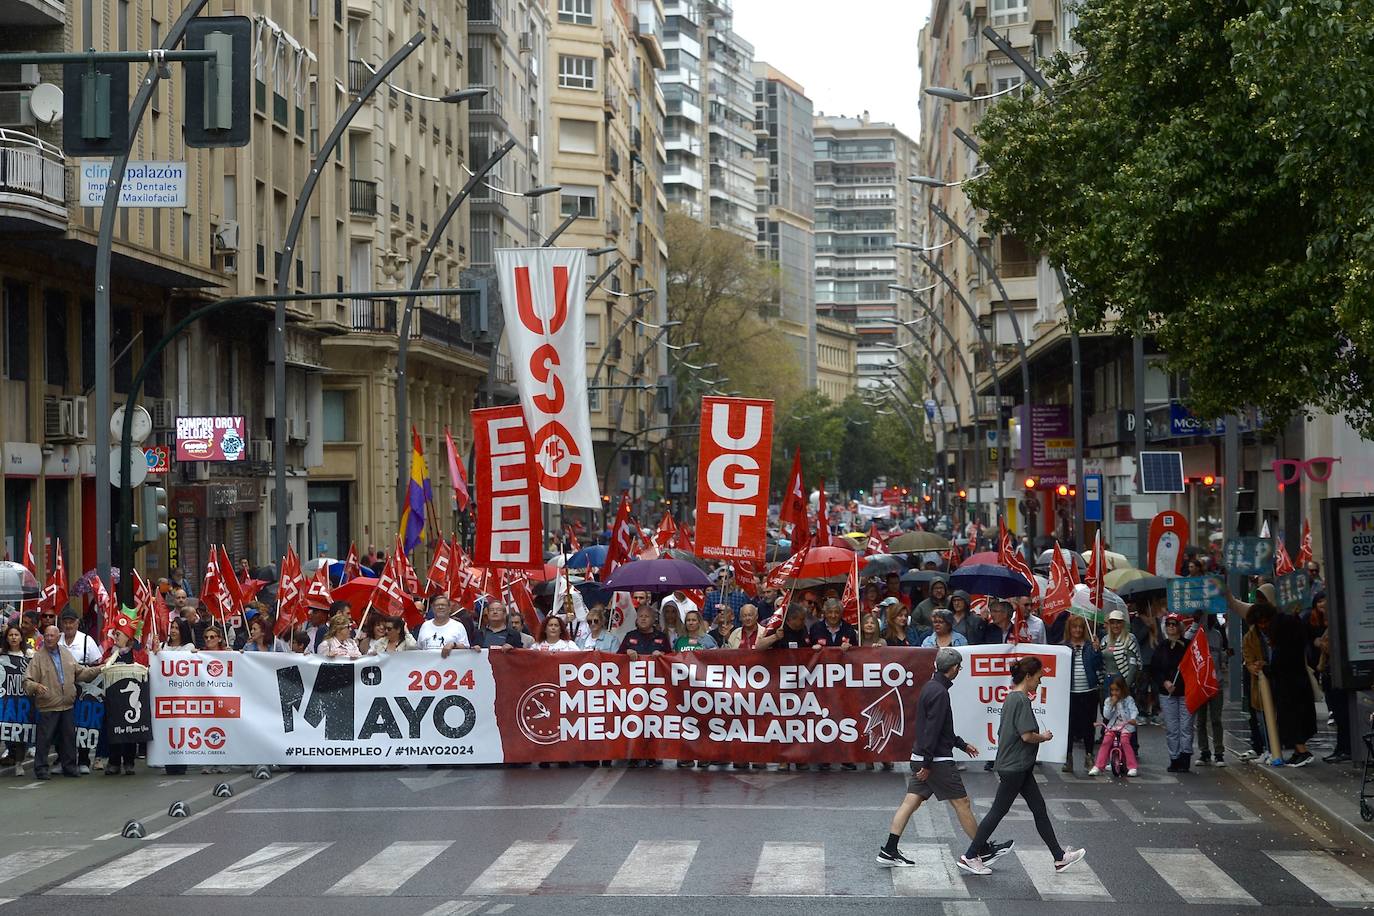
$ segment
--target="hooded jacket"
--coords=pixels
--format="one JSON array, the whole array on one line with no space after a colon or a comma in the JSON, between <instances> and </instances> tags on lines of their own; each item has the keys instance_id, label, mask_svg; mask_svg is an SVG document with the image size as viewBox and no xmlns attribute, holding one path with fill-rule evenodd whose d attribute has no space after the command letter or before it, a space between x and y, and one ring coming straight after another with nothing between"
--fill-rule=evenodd
<instances>
[{"instance_id":1,"label":"hooded jacket","mask_svg":"<svg viewBox=\"0 0 1374 916\"><path fill-rule=\"evenodd\" d=\"M911 757L913 764L919 768L928 768L936 759L951 758L954 748L967 752L968 746L964 740L955 734L952 709L949 697L949 691L952 681L940 672L936 672L923 687L917 701L916 718L916 736Z\"/></svg>"}]
</instances>

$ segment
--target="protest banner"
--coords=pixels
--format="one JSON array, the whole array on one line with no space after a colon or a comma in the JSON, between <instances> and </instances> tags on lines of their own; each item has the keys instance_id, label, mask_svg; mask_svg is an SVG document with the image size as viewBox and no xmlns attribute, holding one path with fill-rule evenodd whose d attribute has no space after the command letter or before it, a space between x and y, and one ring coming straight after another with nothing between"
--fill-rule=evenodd
<instances>
[{"instance_id":1,"label":"protest banner","mask_svg":"<svg viewBox=\"0 0 1374 916\"><path fill-rule=\"evenodd\" d=\"M915 699L933 671L934 650L895 648L838 650L708 651L637 658L617 654L461 651L444 658L437 652L417 651L347 662L285 654L163 656L155 660L151 674L154 724L150 764L408 764L567 761L640 758L722 760L732 762L871 762L907 760L914 738ZM1010 682L1005 664L1024 653L1009 645L964 648L971 660L968 690L955 701L956 725L985 749L995 744L996 720ZM1066 649L1036 646L1050 670L1034 703L1044 725L1062 736L1042 748L1041 760L1063 759L1068 703Z\"/></svg>"},{"instance_id":2,"label":"protest banner","mask_svg":"<svg viewBox=\"0 0 1374 916\"><path fill-rule=\"evenodd\" d=\"M32 699L23 691L23 679L30 661L23 655L0 654L0 742L30 745L34 743L35 719Z\"/></svg>"},{"instance_id":3,"label":"protest banner","mask_svg":"<svg viewBox=\"0 0 1374 916\"><path fill-rule=\"evenodd\" d=\"M1278 577L1275 581L1277 603L1280 610L1288 612L1298 612L1310 608L1312 604L1310 576L1303 570L1297 570L1289 574Z\"/></svg>"},{"instance_id":4,"label":"protest banner","mask_svg":"<svg viewBox=\"0 0 1374 916\"><path fill-rule=\"evenodd\" d=\"M151 736L151 718L149 710L148 668L140 664L113 664L104 668L101 677L104 688L104 702L109 732L106 740L111 744L147 743Z\"/></svg>"},{"instance_id":5,"label":"protest banner","mask_svg":"<svg viewBox=\"0 0 1374 916\"><path fill-rule=\"evenodd\" d=\"M1224 564L1229 573L1243 575L1271 575L1274 569L1274 543L1272 539L1255 537L1241 537L1227 540L1224 547Z\"/></svg>"},{"instance_id":6,"label":"protest banner","mask_svg":"<svg viewBox=\"0 0 1374 916\"><path fill-rule=\"evenodd\" d=\"M1167 607L1169 612L1190 615L1200 609L1212 614L1221 614L1226 612L1227 608L1226 596L1221 577L1213 575L1174 578L1168 580Z\"/></svg>"}]
</instances>

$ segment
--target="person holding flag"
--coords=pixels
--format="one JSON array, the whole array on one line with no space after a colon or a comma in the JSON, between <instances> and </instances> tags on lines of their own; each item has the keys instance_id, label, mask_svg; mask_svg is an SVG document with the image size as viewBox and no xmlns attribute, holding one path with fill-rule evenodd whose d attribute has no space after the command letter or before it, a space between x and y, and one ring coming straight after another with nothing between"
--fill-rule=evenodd
<instances>
[{"instance_id":1,"label":"person holding flag","mask_svg":"<svg viewBox=\"0 0 1374 916\"><path fill-rule=\"evenodd\" d=\"M1165 640L1156 650L1151 662L1151 672L1157 688L1165 722L1167 747L1170 759L1168 773L1190 772L1193 745L1193 715L1186 703L1186 685L1179 675L1190 645L1183 638L1182 617L1173 612L1165 618Z\"/></svg>"},{"instance_id":2,"label":"person holding flag","mask_svg":"<svg viewBox=\"0 0 1374 916\"><path fill-rule=\"evenodd\" d=\"M1198 762L1200 766L1225 767L1222 718L1224 698L1223 692L1215 686L1226 677L1226 660L1231 653L1224 629L1214 616L1199 608L1184 635L1184 640L1192 643L1199 635L1206 644L1207 661L1211 667L1210 681L1213 686L1204 696L1193 693L1195 680L1201 681L1201 675L1188 682L1189 711L1196 716L1196 737L1200 752ZM1195 706L1192 701L1195 696L1201 697Z\"/></svg>"}]
</instances>

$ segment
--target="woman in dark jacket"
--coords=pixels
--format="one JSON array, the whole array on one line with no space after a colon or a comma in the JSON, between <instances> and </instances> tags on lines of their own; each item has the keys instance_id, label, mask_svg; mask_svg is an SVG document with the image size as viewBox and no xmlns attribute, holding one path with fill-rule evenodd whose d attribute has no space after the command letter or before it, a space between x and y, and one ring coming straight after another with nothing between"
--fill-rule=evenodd
<instances>
[{"instance_id":1,"label":"woman in dark jacket","mask_svg":"<svg viewBox=\"0 0 1374 916\"><path fill-rule=\"evenodd\" d=\"M1176 614L1169 614L1165 620L1165 638L1156 648L1150 664L1151 679L1155 683L1165 720L1166 738L1170 761L1168 772L1190 772L1193 736L1193 715L1186 709L1185 686L1179 670L1189 645L1183 640L1182 618Z\"/></svg>"},{"instance_id":2,"label":"woman in dark jacket","mask_svg":"<svg viewBox=\"0 0 1374 916\"><path fill-rule=\"evenodd\" d=\"M1258 623L1273 651L1264 672L1269 679L1273 696L1281 747L1294 747L1294 753L1285 764L1292 766L1304 766L1313 760L1306 743L1316 732L1314 696L1306 661L1308 636L1304 622L1296 615L1279 611L1266 622L1261 619Z\"/></svg>"},{"instance_id":3,"label":"woman in dark jacket","mask_svg":"<svg viewBox=\"0 0 1374 916\"><path fill-rule=\"evenodd\" d=\"M1103 662L1097 643L1084 618L1064 612L1065 619L1063 644L1072 650L1069 707L1068 750L1062 772L1074 773L1073 752L1075 744L1081 741L1084 748L1085 771L1092 768L1096 721L1099 705L1099 685L1101 681Z\"/></svg>"}]
</instances>

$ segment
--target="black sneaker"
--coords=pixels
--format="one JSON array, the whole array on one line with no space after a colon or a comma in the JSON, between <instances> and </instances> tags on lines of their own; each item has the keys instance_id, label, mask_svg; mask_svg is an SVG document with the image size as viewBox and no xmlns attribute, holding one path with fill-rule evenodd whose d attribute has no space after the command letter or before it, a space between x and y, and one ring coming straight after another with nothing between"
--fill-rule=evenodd
<instances>
[{"instance_id":1,"label":"black sneaker","mask_svg":"<svg viewBox=\"0 0 1374 916\"><path fill-rule=\"evenodd\" d=\"M992 772L994 765L994 761L985 761L983 768L985 772Z\"/></svg>"},{"instance_id":2,"label":"black sneaker","mask_svg":"<svg viewBox=\"0 0 1374 916\"><path fill-rule=\"evenodd\" d=\"M984 849L980 858L984 864L989 864L1012 851L1015 841L1011 840L1001 843L990 841Z\"/></svg>"},{"instance_id":3,"label":"black sneaker","mask_svg":"<svg viewBox=\"0 0 1374 916\"><path fill-rule=\"evenodd\" d=\"M1295 767L1300 767L1305 766L1312 762L1314 758L1310 752L1295 752L1285 763L1286 766Z\"/></svg>"},{"instance_id":4,"label":"black sneaker","mask_svg":"<svg viewBox=\"0 0 1374 916\"><path fill-rule=\"evenodd\" d=\"M1322 762L1333 764L1348 762L1352 759L1350 754L1346 753L1335 752L1322 758Z\"/></svg>"},{"instance_id":5,"label":"black sneaker","mask_svg":"<svg viewBox=\"0 0 1374 916\"><path fill-rule=\"evenodd\" d=\"M908 859L899 851L894 853L890 852L885 849L880 849L875 860L881 867L913 867L916 863Z\"/></svg>"}]
</instances>

